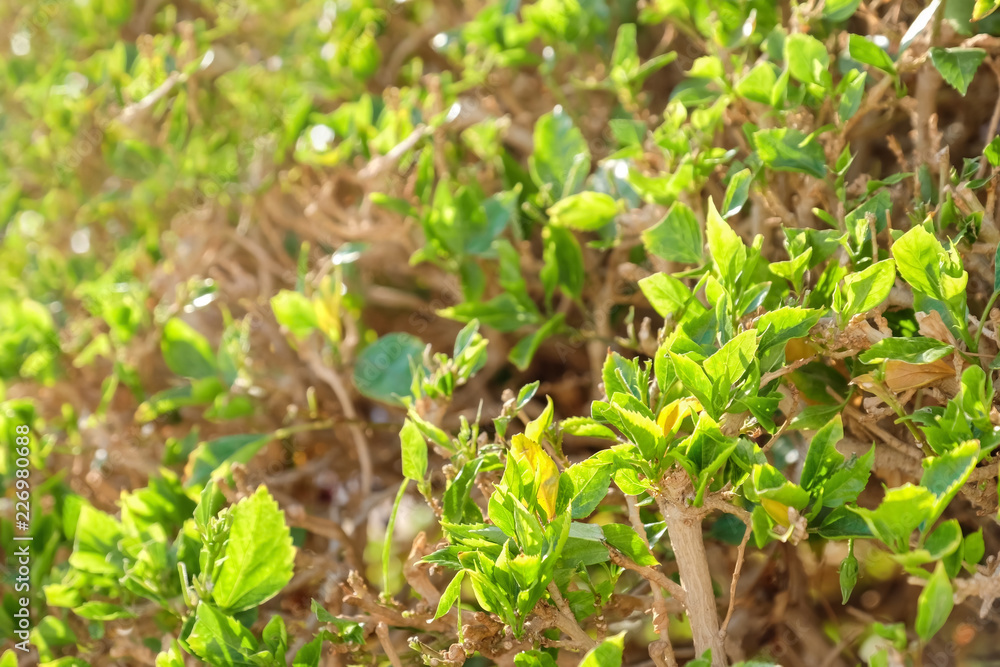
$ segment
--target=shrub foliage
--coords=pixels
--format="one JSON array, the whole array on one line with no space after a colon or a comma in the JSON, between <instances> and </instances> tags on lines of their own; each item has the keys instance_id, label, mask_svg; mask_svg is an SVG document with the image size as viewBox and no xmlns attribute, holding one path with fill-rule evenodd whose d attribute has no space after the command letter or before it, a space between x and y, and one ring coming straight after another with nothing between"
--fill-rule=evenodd
<instances>
[{"instance_id":1,"label":"shrub foliage","mask_svg":"<svg viewBox=\"0 0 1000 667\"><path fill-rule=\"evenodd\" d=\"M1000 14L996 0L911 2L712 0L434 2L430 0L244 0L161 2L35 0L1 7L3 139L0 149L0 485L7 499L0 527L8 562L0 628L12 641L0 664L91 665L568 665L948 664L994 656L1000 543L997 485L1000 256ZM21 535L31 535L28 575L10 557Z\"/></svg>"}]
</instances>

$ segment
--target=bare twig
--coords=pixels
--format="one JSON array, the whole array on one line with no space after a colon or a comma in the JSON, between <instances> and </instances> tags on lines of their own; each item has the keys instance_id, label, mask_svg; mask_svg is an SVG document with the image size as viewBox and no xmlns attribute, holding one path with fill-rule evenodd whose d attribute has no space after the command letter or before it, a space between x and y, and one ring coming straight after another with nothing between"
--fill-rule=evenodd
<instances>
[{"instance_id":1,"label":"bare twig","mask_svg":"<svg viewBox=\"0 0 1000 667\"><path fill-rule=\"evenodd\" d=\"M590 638L577 621L568 604L562 596L555 582L550 582L547 589L557 609L555 620L557 627L568 635L579 645L588 650L596 646L596 642Z\"/></svg>"},{"instance_id":2,"label":"bare twig","mask_svg":"<svg viewBox=\"0 0 1000 667\"><path fill-rule=\"evenodd\" d=\"M667 577L660 571L648 566L639 565L613 547L608 546L609 553L611 561L619 566L637 573L654 585L666 589L676 599L684 603L686 598L686 594L684 588Z\"/></svg>"},{"instance_id":3,"label":"bare twig","mask_svg":"<svg viewBox=\"0 0 1000 667\"><path fill-rule=\"evenodd\" d=\"M399 655L392 643L389 634L388 627L385 622L379 622L376 626L376 634L385 653L393 667L402 667L402 663Z\"/></svg>"},{"instance_id":4,"label":"bare twig","mask_svg":"<svg viewBox=\"0 0 1000 667\"><path fill-rule=\"evenodd\" d=\"M337 397L345 416L349 420L356 420L358 416L350 396L342 379L335 369L325 364L316 352L312 349L304 348L303 352L306 356L306 361L313 373L331 387ZM373 477L373 468L367 439L362 429L356 424L349 424L348 427L352 435L359 461L361 477L361 487L362 499L370 493Z\"/></svg>"}]
</instances>

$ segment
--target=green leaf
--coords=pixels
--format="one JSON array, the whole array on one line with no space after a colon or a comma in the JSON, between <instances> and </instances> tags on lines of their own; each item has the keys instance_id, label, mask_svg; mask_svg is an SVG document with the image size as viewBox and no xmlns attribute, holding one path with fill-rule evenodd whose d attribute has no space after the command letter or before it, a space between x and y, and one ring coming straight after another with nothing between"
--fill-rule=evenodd
<instances>
[{"instance_id":1,"label":"green leaf","mask_svg":"<svg viewBox=\"0 0 1000 667\"><path fill-rule=\"evenodd\" d=\"M249 630L233 618L222 613L211 605L203 601L198 604L194 624L186 641L192 652L207 663L214 666L248 666L257 664L249 658L259 652L259 643Z\"/></svg>"},{"instance_id":2,"label":"green leaf","mask_svg":"<svg viewBox=\"0 0 1000 667\"><path fill-rule=\"evenodd\" d=\"M713 403L714 395L712 380L706 374L701 365L685 356L679 355L671 351L669 352L676 373L684 387L708 409L711 408L715 412Z\"/></svg>"},{"instance_id":3,"label":"green leaf","mask_svg":"<svg viewBox=\"0 0 1000 667\"><path fill-rule=\"evenodd\" d=\"M703 244L700 224L691 209L683 202L675 202L670 208L664 218L656 225L642 232L642 241L649 252L670 261L694 264L701 264L703 256Z\"/></svg>"},{"instance_id":4,"label":"green leaf","mask_svg":"<svg viewBox=\"0 0 1000 667\"><path fill-rule=\"evenodd\" d=\"M311 605L311 611L316 617L318 621L331 625L336 631L337 640L341 643L359 644L363 644L365 636L363 625L358 622L346 619L342 619L335 616L328 611L316 600L312 598Z\"/></svg>"},{"instance_id":5,"label":"green leaf","mask_svg":"<svg viewBox=\"0 0 1000 667\"><path fill-rule=\"evenodd\" d=\"M463 570L458 572L448 585L442 594L434 617L435 620L447 614L459 600L461 592L461 585L466 571Z\"/></svg>"},{"instance_id":6,"label":"green leaf","mask_svg":"<svg viewBox=\"0 0 1000 667\"><path fill-rule=\"evenodd\" d=\"M844 462L844 456L837 451L836 444L843 439L843 425L839 414L813 435L803 466L800 480L801 486L807 490L811 490L819 485L833 473Z\"/></svg>"},{"instance_id":7,"label":"green leaf","mask_svg":"<svg viewBox=\"0 0 1000 667\"><path fill-rule=\"evenodd\" d=\"M967 441L944 455L922 459L924 471L919 485L933 493L936 499L926 519L928 527L937 519L967 480L977 463L979 454L979 444L975 441Z\"/></svg>"},{"instance_id":8,"label":"green leaf","mask_svg":"<svg viewBox=\"0 0 1000 667\"><path fill-rule=\"evenodd\" d=\"M98 621L111 621L115 620L136 618L136 614L122 606L114 603L95 601L89 601L73 609L74 613L86 619Z\"/></svg>"},{"instance_id":9,"label":"green leaf","mask_svg":"<svg viewBox=\"0 0 1000 667\"><path fill-rule=\"evenodd\" d=\"M832 22L841 22L846 20L853 16L860 4L860 0L827 0L823 6L823 18Z\"/></svg>"},{"instance_id":10,"label":"green leaf","mask_svg":"<svg viewBox=\"0 0 1000 667\"><path fill-rule=\"evenodd\" d=\"M918 599L918 607L915 628L922 641L927 642L943 627L954 606L954 592L943 563L939 562Z\"/></svg>"},{"instance_id":11,"label":"green leaf","mask_svg":"<svg viewBox=\"0 0 1000 667\"><path fill-rule=\"evenodd\" d=\"M800 131L790 128L781 128L777 129L759 129L752 133L752 140L754 147L764 164L776 171L788 171L806 173L819 178L824 178L827 172L826 158L823 148L812 135L806 135Z\"/></svg>"},{"instance_id":12,"label":"green leaf","mask_svg":"<svg viewBox=\"0 0 1000 667\"><path fill-rule=\"evenodd\" d=\"M771 97L776 87L777 79L774 66L767 62L758 62L747 75L736 83L735 92L742 97L761 104L771 105Z\"/></svg>"},{"instance_id":13,"label":"green leaf","mask_svg":"<svg viewBox=\"0 0 1000 667\"><path fill-rule=\"evenodd\" d=\"M978 48L948 48L930 47L931 60L936 69L940 72L943 78L963 96L965 96L976 72L986 56L986 51Z\"/></svg>"},{"instance_id":14,"label":"green leaf","mask_svg":"<svg viewBox=\"0 0 1000 667\"><path fill-rule=\"evenodd\" d=\"M888 490L880 506L873 510L865 508L849 508L864 519L874 534L895 553L902 553L908 550L911 535L932 513L936 499L932 492L921 486L915 486L909 483L904 486Z\"/></svg>"},{"instance_id":15,"label":"green leaf","mask_svg":"<svg viewBox=\"0 0 1000 667\"><path fill-rule=\"evenodd\" d=\"M869 451L860 457L852 457L848 463L838 468L821 486L823 506L829 508L841 507L847 503L856 501L859 495L866 487L869 479L874 461L875 448L874 443Z\"/></svg>"},{"instance_id":16,"label":"green leaf","mask_svg":"<svg viewBox=\"0 0 1000 667\"><path fill-rule=\"evenodd\" d=\"M320 634L297 651L292 663L292 667L318 667L323 653L323 643L324 637Z\"/></svg>"},{"instance_id":17,"label":"green leaf","mask_svg":"<svg viewBox=\"0 0 1000 667\"><path fill-rule=\"evenodd\" d=\"M73 551L69 558L69 564L78 569L92 574L119 577L124 573L117 542L123 537L122 525L113 517L92 507L88 504L84 504L77 519Z\"/></svg>"},{"instance_id":18,"label":"green leaf","mask_svg":"<svg viewBox=\"0 0 1000 667\"><path fill-rule=\"evenodd\" d=\"M288 637L287 628L282 617L276 613L266 625L262 633L262 638L264 643L270 652L275 655L284 655L287 650L288 644Z\"/></svg>"},{"instance_id":19,"label":"green leaf","mask_svg":"<svg viewBox=\"0 0 1000 667\"><path fill-rule=\"evenodd\" d=\"M723 201L721 213L722 217L727 219L739 212L747 200L753 177L751 170L745 168L735 173L731 176L727 186Z\"/></svg>"},{"instance_id":20,"label":"green leaf","mask_svg":"<svg viewBox=\"0 0 1000 667\"><path fill-rule=\"evenodd\" d=\"M198 379L216 375L218 370L216 358L207 339L185 322L177 318L173 318L164 325L161 341L161 350L165 361L170 370L179 376Z\"/></svg>"},{"instance_id":21,"label":"green leaf","mask_svg":"<svg viewBox=\"0 0 1000 667\"><path fill-rule=\"evenodd\" d=\"M978 21L988 16L1000 8L1000 0L976 0L973 8L972 17L972 21Z\"/></svg>"},{"instance_id":22,"label":"green leaf","mask_svg":"<svg viewBox=\"0 0 1000 667\"><path fill-rule=\"evenodd\" d=\"M514 657L514 663L515 667L557 667L557 664L550 654L537 649L533 649L528 651L524 651L518 654Z\"/></svg>"},{"instance_id":23,"label":"green leaf","mask_svg":"<svg viewBox=\"0 0 1000 667\"><path fill-rule=\"evenodd\" d=\"M193 487L204 484L223 466L227 464L249 462L263 446L272 440L271 434L235 434L221 437L200 443L190 455L186 469L187 475L186 486Z\"/></svg>"},{"instance_id":24,"label":"green leaf","mask_svg":"<svg viewBox=\"0 0 1000 667\"><path fill-rule=\"evenodd\" d=\"M470 302L451 307L438 310L438 314L444 317L464 322L478 319L482 325L494 328L501 332L511 332L523 326L538 323L541 317L533 305L529 307L509 292L505 292L484 303ZM387 336L409 336L406 334L390 334ZM421 352L423 347L421 343Z\"/></svg>"},{"instance_id":25,"label":"green leaf","mask_svg":"<svg viewBox=\"0 0 1000 667\"><path fill-rule=\"evenodd\" d=\"M402 467L403 475L407 478L422 483L426 474L428 461L428 453L426 440L418 427L411 420L406 419L400 432L400 436L402 456Z\"/></svg>"},{"instance_id":26,"label":"green leaf","mask_svg":"<svg viewBox=\"0 0 1000 667\"><path fill-rule=\"evenodd\" d=\"M847 323L854 316L869 311L882 303L888 296L895 281L896 265L892 259L879 262L862 271L848 274L838 286L834 294L833 308L840 316L841 325Z\"/></svg>"},{"instance_id":27,"label":"green leaf","mask_svg":"<svg viewBox=\"0 0 1000 667\"><path fill-rule=\"evenodd\" d=\"M860 107L864 93L867 73L859 70L850 70L845 76L842 83L839 87L842 91L838 107L838 114L839 120L843 123L855 115Z\"/></svg>"},{"instance_id":28,"label":"green leaf","mask_svg":"<svg viewBox=\"0 0 1000 667\"><path fill-rule=\"evenodd\" d=\"M605 541L639 565L658 566L658 561L650 552L644 541L632 527L627 525L611 523L601 526Z\"/></svg>"},{"instance_id":29,"label":"green leaf","mask_svg":"<svg viewBox=\"0 0 1000 667\"><path fill-rule=\"evenodd\" d=\"M232 525L224 554L224 560L217 574L212 596L219 608L232 613L256 607L276 595L292 578L295 551L283 513L265 487L261 485L252 496L242 500L231 508Z\"/></svg>"},{"instance_id":30,"label":"green leaf","mask_svg":"<svg viewBox=\"0 0 1000 667\"><path fill-rule=\"evenodd\" d=\"M585 281L585 276L582 251L579 243L573 233L567 229L549 225L542 230L543 250L543 266L539 274L545 288L546 304L550 305L556 286L562 287L565 293L576 300L580 299Z\"/></svg>"},{"instance_id":31,"label":"green leaf","mask_svg":"<svg viewBox=\"0 0 1000 667\"><path fill-rule=\"evenodd\" d=\"M547 210L551 224L583 231L596 231L604 227L613 221L620 210L617 202L610 195L600 192L587 191L575 194L560 200Z\"/></svg>"},{"instance_id":32,"label":"green leaf","mask_svg":"<svg viewBox=\"0 0 1000 667\"><path fill-rule=\"evenodd\" d=\"M762 356L769 349L784 344L791 339L804 337L817 324L824 314L822 310L796 307L784 307L766 312L758 318L755 326L760 337L759 344L759 352Z\"/></svg>"},{"instance_id":33,"label":"green leaf","mask_svg":"<svg viewBox=\"0 0 1000 667\"><path fill-rule=\"evenodd\" d=\"M302 293L288 290L280 290L270 301L272 310L278 323L287 329L296 339L303 340L314 330L319 326L314 305L312 301Z\"/></svg>"},{"instance_id":34,"label":"green leaf","mask_svg":"<svg viewBox=\"0 0 1000 667\"><path fill-rule=\"evenodd\" d=\"M409 397L412 380L411 364L420 364L425 345L420 339L410 334L395 332L383 336L363 350L357 359L353 374L353 381L360 393L375 400L396 405L402 405L401 397Z\"/></svg>"},{"instance_id":35,"label":"green leaf","mask_svg":"<svg viewBox=\"0 0 1000 667\"><path fill-rule=\"evenodd\" d=\"M732 339L704 362L703 369L712 381L714 396L714 405L724 407L728 402L733 385L746 373L756 358L757 348L756 330L747 330Z\"/></svg>"},{"instance_id":36,"label":"green leaf","mask_svg":"<svg viewBox=\"0 0 1000 667\"><path fill-rule=\"evenodd\" d=\"M915 290L940 301L961 300L964 304L964 294L967 286L968 276L956 254L946 252L938 239L921 226L914 226L893 243L892 250L900 275Z\"/></svg>"},{"instance_id":37,"label":"green leaf","mask_svg":"<svg viewBox=\"0 0 1000 667\"><path fill-rule=\"evenodd\" d=\"M579 191L590 170L590 153L585 139L579 129L575 127L571 118L565 111L560 109L555 112L545 114L538 119L534 129L534 153L529 159L529 171L532 179L542 191L548 191L550 201L557 201Z\"/></svg>"},{"instance_id":38,"label":"green leaf","mask_svg":"<svg viewBox=\"0 0 1000 667\"><path fill-rule=\"evenodd\" d=\"M984 149L984 155L991 166L996 167L1000 167L1000 135L991 141Z\"/></svg>"},{"instance_id":39,"label":"green leaf","mask_svg":"<svg viewBox=\"0 0 1000 667\"><path fill-rule=\"evenodd\" d=\"M586 653L579 664L579 667L621 667L625 632L624 631L616 635L605 640L600 644Z\"/></svg>"},{"instance_id":40,"label":"green leaf","mask_svg":"<svg viewBox=\"0 0 1000 667\"><path fill-rule=\"evenodd\" d=\"M572 465L566 469L564 474L572 481L574 492L570 505L572 519L580 519L590 515L607 495L611 479L612 467L593 457L582 462Z\"/></svg>"},{"instance_id":41,"label":"green leaf","mask_svg":"<svg viewBox=\"0 0 1000 667\"><path fill-rule=\"evenodd\" d=\"M658 459L662 456L667 444L661 430L653 419L643 412L649 412L632 394L616 393L612 400L612 407L619 417L618 426L629 440L636 445L646 461L653 461Z\"/></svg>"},{"instance_id":42,"label":"green leaf","mask_svg":"<svg viewBox=\"0 0 1000 667\"><path fill-rule=\"evenodd\" d=\"M747 258L747 249L742 239L719 214L715 207L714 203L710 198L706 226L706 233L708 245L712 258L718 269L719 274L723 283L730 288L736 285L736 280L742 271Z\"/></svg>"},{"instance_id":43,"label":"green leaf","mask_svg":"<svg viewBox=\"0 0 1000 667\"><path fill-rule=\"evenodd\" d=\"M664 318L687 311L695 315L699 315L707 309L695 298L691 291L679 280L665 273L658 273L639 280L639 287L655 311Z\"/></svg>"},{"instance_id":44,"label":"green leaf","mask_svg":"<svg viewBox=\"0 0 1000 667\"><path fill-rule=\"evenodd\" d=\"M527 337L521 339L512 349L508 358L517 368L523 371L528 368L537 350L545 340L559 332L564 327L565 313L558 313L550 318L540 327Z\"/></svg>"},{"instance_id":45,"label":"green leaf","mask_svg":"<svg viewBox=\"0 0 1000 667\"><path fill-rule=\"evenodd\" d=\"M610 440L616 440L615 434L609 429L598 421L588 417L572 417L564 419L560 423L560 428L564 434Z\"/></svg>"},{"instance_id":46,"label":"green leaf","mask_svg":"<svg viewBox=\"0 0 1000 667\"><path fill-rule=\"evenodd\" d=\"M952 354L954 350L953 346L931 338L919 337L904 338L898 337L889 337L879 341L859 356L859 360L865 364L879 364L891 359L914 364L927 364Z\"/></svg>"},{"instance_id":47,"label":"green leaf","mask_svg":"<svg viewBox=\"0 0 1000 667\"><path fill-rule=\"evenodd\" d=\"M850 57L859 62L870 65L888 73L894 77L898 75L894 63L888 54L881 48L861 35L851 34L849 38L849 53Z\"/></svg>"},{"instance_id":48,"label":"green leaf","mask_svg":"<svg viewBox=\"0 0 1000 667\"><path fill-rule=\"evenodd\" d=\"M831 77L828 70L830 59L829 54L824 44L810 35L803 33L795 33L786 38L784 48L784 60L792 77L801 82L829 87Z\"/></svg>"}]
</instances>

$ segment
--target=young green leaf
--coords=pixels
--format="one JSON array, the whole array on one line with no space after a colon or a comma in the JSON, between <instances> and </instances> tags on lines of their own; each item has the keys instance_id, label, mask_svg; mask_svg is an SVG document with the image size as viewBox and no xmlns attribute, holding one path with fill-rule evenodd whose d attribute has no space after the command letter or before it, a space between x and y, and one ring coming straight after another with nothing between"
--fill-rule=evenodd
<instances>
[{"instance_id":1,"label":"young green leaf","mask_svg":"<svg viewBox=\"0 0 1000 667\"><path fill-rule=\"evenodd\" d=\"M458 572L446 588L442 594L434 617L435 620L443 616L451 610L460 597L461 591L461 586L466 572L463 570Z\"/></svg>"},{"instance_id":2,"label":"young green leaf","mask_svg":"<svg viewBox=\"0 0 1000 667\"><path fill-rule=\"evenodd\" d=\"M820 178L825 177L827 170L826 157L822 147L813 136L791 128L779 128L777 129L757 129L752 135L753 145L764 164L776 171L788 171L805 173Z\"/></svg>"},{"instance_id":3,"label":"young green leaf","mask_svg":"<svg viewBox=\"0 0 1000 667\"><path fill-rule=\"evenodd\" d=\"M888 54L881 48L861 35L851 34L849 38L849 51L850 57L862 63L870 65L890 74L894 77L898 75L894 64Z\"/></svg>"},{"instance_id":4,"label":"young green leaf","mask_svg":"<svg viewBox=\"0 0 1000 667\"><path fill-rule=\"evenodd\" d=\"M185 322L177 318L173 318L164 325L161 341L161 350L165 361L169 369L179 376L198 379L212 376L217 373L217 360L207 339Z\"/></svg>"},{"instance_id":5,"label":"young green leaf","mask_svg":"<svg viewBox=\"0 0 1000 667\"><path fill-rule=\"evenodd\" d=\"M953 346L931 338L919 337L904 338L898 337L889 337L879 341L859 356L859 360L865 364L879 364L891 359L914 364L928 364L952 354L954 350Z\"/></svg>"},{"instance_id":6,"label":"young green leaf","mask_svg":"<svg viewBox=\"0 0 1000 667\"><path fill-rule=\"evenodd\" d=\"M849 118L853 117L860 107L864 93L867 73L859 70L851 70L845 74L842 84L838 88L842 90L838 106L838 117L841 123L846 122Z\"/></svg>"},{"instance_id":7,"label":"young green leaf","mask_svg":"<svg viewBox=\"0 0 1000 667\"><path fill-rule=\"evenodd\" d=\"M706 226L706 233L709 249L723 283L730 287L735 286L737 278L743 269L747 258L747 249L742 239L722 217L715 208L714 202L710 198Z\"/></svg>"},{"instance_id":8,"label":"young green leaf","mask_svg":"<svg viewBox=\"0 0 1000 667\"><path fill-rule=\"evenodd\" d=\"M315 308L313 302L302 293L289 290L280 290L271 300L271 307L277 321L291 333L297 340L304 340L314 330L319 326Z\"/></svg>"},{"instance_id":9,"label":"young green leaf","mask_svg":"<svg viewBox=\"0 0 1000 667\"><path fill-rule=\"evenodd\" d=\"M914 226L894 242L892 249L900 275L915 290L940 301L964 300L964 295L969 275L964 270L961 262L954 253L948 253L937 238L921 226Z\"/></svg>"},{"instance_id":10,"label":"young green leaf","mask_svg":"<svg viewBox=\"0 0 1000 667\"><path fill-rule=\"evenodd\" d=\"M600 644L586 653L580 663L578 667L621 667L622 663L624 641L625 631L605 640Z\"/></svg>"},{"instance_id":11,"label":"young green leaf","mask_svg":"<svg viewBox=\"0 0 1000 667\"><path fill-rule=\"evenodd\" d=\"M231 507L232 525L222 562L211 595L220 609L233 613L256 607L276 595L292 578L295 551L283 513L263 484L253 495Z\"/></svg>"},{"instance_id":12,"label":"young green leaf","mask_svg":"<svg viewBox=\"0 0 1000 667\"><path fill-rule=\"evenodd\" d=\"M996 167L1000 167L1000 136L993 139L984 149L984 155L991 166Z\"/></svg>"},{"instance_id":13,"label":"young green leaf","mask_svg":"<svg viewBox=\"0 0 1000 667\"><path fill-rule=\"evenodd\" d=\"M419 428L410 420L406 419L400 432L400 436L402 456L402 470L405 477L419 483L423 482L427 470L428 456L427 443Z\"/></svg>"},{"instance_id":14,"label":"young green leaf","mask_svg":"<svg viewBox=\"0 0 1000 667\"><path fill-rule=\"evenodd\" d=\"M601 526L605 541L610 545L620 551L637 564L656 567L658 562L650 552L644 541L632 527L624 524L611 523Z\"/></svg>"},{"instance_id":15,"label":"young green leaf","mask_svg":"<svg viewBox=\"0 0 1000 667\"><path fill-rule=\"evenodd\" d=\"M801 486L807 490L811 490L818 485L843 463L845 457L837 451L836 445L843 437L843 427L841 415L837 416L821 428L813 437L803 465L800 480Z\"/></svg>"},{"instance_id":16,"label":"young green leaf","mask_svg":"<svg viewBox=\"0 0 1000 667\"><path fill-rule=\"evenodd\" d=\"M395 332L381 337L374 343L365 348L358 357L354 367L353 380L356 387L364 395L372 399L395 405L401 405L401 398L409 396L412 382L412 371L411 364L420 364L424 346L420 339L410 334Z\"/></svg>"},{"instance_id":17,"label":"young green leaf","mask_svg":"<svg viewBox=\"0 0 1000 667\"><path fill-rule=\"evenodd\" d=\"M918 635L924 643L932 638L944 625L954 606L954 592L949 578L945 570L944 564L939 562L918 599L917 616L915 626Z\"/></svg>"},{"instance_id":18,"label":"young green leaf","mask_svg":"<svg viewBox=\"0 0 1000 667\"><path fill-rule=\"evenodd\" d=\"M922 462L924 470L919 486L927 489L934 494L935 500L926 519L928 528L933 523L967 480L978 460L979 444L975 441L967 441L945 454L937 457L925 458Z\"/></svg>"},{"instance_id":19,"label":"young green leaf","mask_svg":"<svg viewBox=\"0 0 1000 667\"><path fill-rule=\"evenodd\" d=\"M579 191L590 170L590 153L585 139L579 129L575 127L571 118L564 110L559 109L555 112L546 114L537 121L534 131L534 153L529 159L529 169L532 179L539 188L549 192L550 200L554 202Z\"/></svg>"},{"instance_id":20,"label":"young green leaf","mask_svg":"<svg viewBox=\"0 0 1000 667\"><path fill-rule=\"evenodd\" d=\"M735 173L731 176L727 186L723 201L721 213L722 217L728 219L740 211L749 196L749 191L753 176L751 170L745 168Z\"/></svg>"},{"instance_id":21,"label":"young green leaf","mask_svg":"<svg viewBox=\"0 0 1000 667\"><path fill-rule=\"evenodd\" d=\"M909 484L887 491L881 504L875 509L849 507L865 520L873 533L895 553L902 553L908 550L911 534L931 516L935 503L935 495L926 488Z\"/></svg>"},{"instance_id":22,"label":"young green leaf","mask_svg":"<svg viewBox=\"0 0 1000 667\"><path fill-rule=\"evenodd\" d=\"M896 264L891 259L879 262L860 272L848 274L834 292L833 309L839 314L841 325L845 324L854 316L869 311L883 302L888 296L895 281Z\"/></svg>"},{"instance_id":23,"label":"young green leaf","mask_svg":"<svg viewBox=\"0 0 1000 667\"><path fill-rule=\"evenodd\" d=\"M657 273L639 280L639 287L655 311L664 318L687 311L696 316L704 313L706 309L694 296L691 291L679 280L665 273Z\"/></svg>"},{"instance_id":24,"label":"young green leaf","mask_svg":"<svg viewBox=\"0 0 1000 667\"><path fill-rule=\"evenodd\" d=\"M607 495L611 479L612 467L594 457L582 462L572 465L563 473L572 481L574 492L570 505L572 519L581 519L592 513Z\"/></svg>"},{"instance_id":25,"label":"young green leaf","mask_svg":"<svg viewBox=\"0 0 1000 667\"><path fill-rule=\"evenodd\" d=\"M288 644L288 635L286 626L283 619L280 615L275 614L267 624L262 633L262 638L264 643L270 652L274 655L284 655L287 650Z\"/></svg>"},{"instance_id":26,"label":"young green leaf","mask_svg":"<svg viewBox=\"0 0 1000 667\"><path fill-rule=\"evenodd\" d=\"M1000 8L1000 0L976 0L973 8L972 17L972 21L978 21L988 16Z\"/></svg>"},{"instance_id":27,"label":"young green leaf","mask_svg":"<svg viewBox=\"0 0 1000 667\"><path fill-rule=\"evenodd\" d=\"M803 83L813 84L828 87L831 79L828 69L830 61L830 56L824 44L810 35L803 33L795 33L786 38L785 43L784 60L792 77Z\"/></svg>"},{"instance_id":28,"label":"young green leaf","mask_svg":"<svg viewBox=\"0 0 1000 667\"><path fill-rule=\"evenodd\" d=\"M932 63L946 81L953 87L965 96L976 72L986 56L986 51L978 48L947 48L931 47L930 54Z\"/></svg>"},{"instance_id":29,"label":"young green leaf","mask_svg":"<svg viewBox=\"0 0 1000 667\"><path fill-rule=\"evenodd\" d=\"M845 21L853 16L860 4L860 0L827 0L823 6L823 18L834 23Z\"/></svg>"},{"instance_id":30,"label":"young green leaf","mask_svg":"<svg viewBox=\"0 0 1000 667\"><path fill-rule=\"evenodd\" d=\"M643 243L648 251L669 261L696 264L701 264L703 256L703 244L701 227L692 210L683 202L675 202L670 208L664 218L656 225L642 232Z\"/></svg>"},{"instance_id":31,"label":"young green leaf","mask_svg":"<svg viewBox=\"0 0 1000 667\"><path fill-rule=\"evenodd\" d=\"M203 601L197 607L194 624L186 641L191 650L200 658L210 665L249 666L257 664L250 658L259 651L259 642L247 628L230 616L225 615L211 605Z\"/></svg>"},{"instance_id":32,"label":"young green leaf","mask_svg":"<svg viewBox=\"0 0 1000 667\"><path fill-rule=\"evenodd\" d=\"M618 203L609 195L601 192L585 191L570 196L560 200L550 207L547 212L553 225L571 228L581 231L596 231L612 222L620 210Z\"/></svg>"}]
</instances>

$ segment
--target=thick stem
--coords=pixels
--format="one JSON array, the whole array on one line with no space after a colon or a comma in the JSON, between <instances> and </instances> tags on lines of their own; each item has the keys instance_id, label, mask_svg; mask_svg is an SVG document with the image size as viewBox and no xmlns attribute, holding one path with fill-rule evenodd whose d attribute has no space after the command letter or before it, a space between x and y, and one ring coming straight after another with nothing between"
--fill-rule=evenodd
<instances>
[{"instance_id":1,"label":"thick stem","mask_svg":"<svg viewBox=\"0 0 1000 667\"><path fill-rule=\"evenodd\" d=\"M677 563L682 585L685 591L685 600L696 653L698 657L710 648L712 652L712 667L726 667L726 660L710 571L704 546L701 515L683 506L681 501L658 496L657 500L666 524L671 546Z\"/></svg>"}]
</instances>

